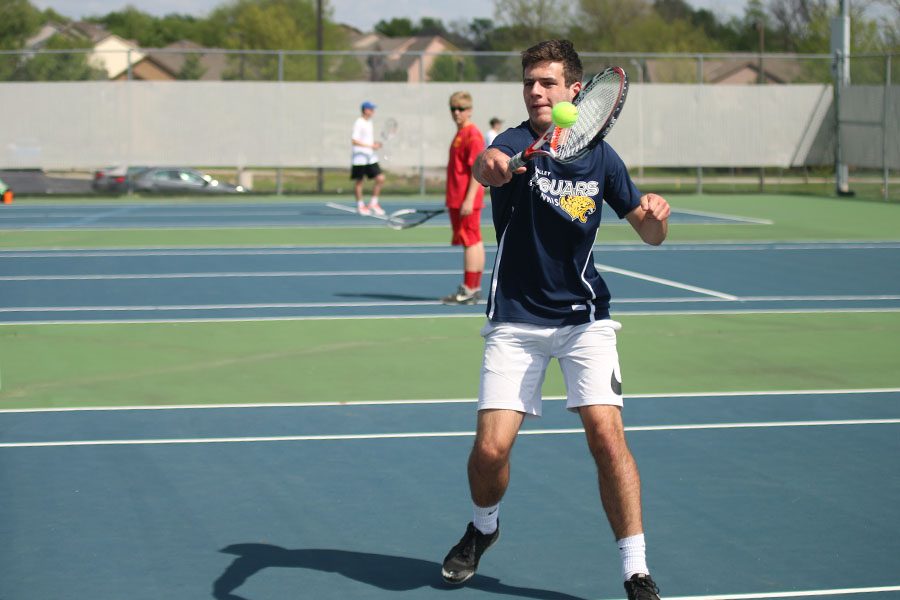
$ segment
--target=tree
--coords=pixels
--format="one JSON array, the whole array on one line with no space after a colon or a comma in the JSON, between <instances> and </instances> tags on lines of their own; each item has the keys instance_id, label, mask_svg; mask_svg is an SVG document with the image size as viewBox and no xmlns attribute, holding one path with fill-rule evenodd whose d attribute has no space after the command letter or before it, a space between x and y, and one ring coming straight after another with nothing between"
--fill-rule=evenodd
<instances>
[{"instance_id":1,"label":"tree","mask_svg":"<svg viewBox=\"0 0 900 600\"><path fill-rule=\"evenodd\" d=\"M474 62L471 58L467 57L445 54L436 57L428 73L429 80L442 82L465 81L477 81L479 78L478 69Z\"/></svg>"},{"instance_id":2,"label":"tree","mask_svg":"<svg viewBox=\"0 0 900 600\"><path fill-rule=\"evenodd\" d=\"M41 12L33 7L28 0L0 0L0 49L20 49L28 37L37 31L41 22Z\"/></svg>"},{"instance_id":3,"label":"tree","mask_svg":"<svg viewBox=\"0 0 900 600\"><path fill-rule=\"evenodd\" d=\"M447 34L447 30L442 21L443 20L427 17L420 18L420 22L415 35L424 36L433 36L440 35L442 36Z\"/></svg>"},{"instance_id":4,"label":"tree","mask_svg":"<svg viewBox=\"0 0 900 600\"><path fill-rule=\"evenodd\" d=\"M454 23L451 28L451 32L454 36L465 39L472 49L477 51L492 50L491 44L495 26L493 20L482 18L476 18L469 22L461 21Z\"/></svg>"},{"instance_id":5,"label":"tree","mask_svg":"<svg viewBox=\"0 0 900 600\"><path fill-rule=\"evenodd\" d=\"M215 47L219 45L222 38L220 31L213 35L209 35L212 30L206 26L206 20L197 18L190 15L169 14L161 18L143 12L132 6L128 6L124 10L111 12L101 17L95 17L87 20L101 25L109 31L126 39L135 40L140 46L148 48L160 48L181 40L192 40L203 45Z\"/></svg>"},{"instance_id":6,"label":"tree","mask_svg":"<svg viewBox=\"0 0 900 600\"><path fill-rule=\"evenodd\" d=\"M402 18L393 18L389 21L381 20L374 27L375 31L387 37L400 37L423 36L445 35L449 32L441 20L428 17L421 18L418 24L414 24L410 19L404 17Z\"/></svg>"},{"instance_id":7,"label":"tree","mask_svg":"<svg viewBox=\"0 0 900 600\"><path fill-rule=\"evenodd\" d=\"M199 55L193 53L186 56L181 68L175 77L180 80L199 80L207 70L202 66Z\"/></svg>"},{"instance_id":8,"label":"tree","mask_svg":"<svg viewBox=\"0 0 900 600\"><path fill-rule=\"evenodd\" d=\"M494 5L495 22L515 30L521 35L517 43L520 48L530 46L542 40L562 35L567 29L570 19L568 5L550 0L495 0Z\"/></svg>"},{"instance_id":9,"label":"tree","mask_svg":"<svg viewBox=\"0 0 900 600\"><path fill-rule=\"evenodd\" d=\"M108 79L105 69L92 67L87 61L87 52L65 52L61 53L40 53L23 61L11 76L12 81L60 81L101 80ZM58 34L50 38L44 47L49 50L86 50L86 42L69 38L64 35Z\"/></svg>"},{"instance_id":10,"label":"tree","mask_svg":"<svg viewBox=\"0 0 900 600\"><path fill-rule=\"evenodd\" d=\"M209 20L222 31L226 32L223 42L225 48L240 50L316 50L317 41L316 28L317 18L315 0L239 0L214 11ZM230 57L230 66L225 78L277 80L279 64L277 55L248 53ZM311 55L300 56L287 54L283 63L283 75L285 80L312 80L317 78L317 59ZM323 50L341 49L347 46L343 31L329 19L330 11L326 4L323 19ZM357 60L352 57L339 57L328 61L325 75L346 77L360 73L362 68Z\"/></svg>"},{"instance_id":11,"label":"tree","mask_svg":"<svg viewBox=\"0 0 900 600\"><path fill-rule=\"evenodd\" d=\"M375 25L374 30L378 33L387 37L409 37L414 35L414 28L411 20L407 18L393 18L389 21L381 20Z\"/></svg>"},{"instance_id":12,"label":"tree","mask_svg":"<svg viewBox=\"0 0 900 600\"><path fill-rule=\"evenodd\" d=\"M652 8L646 0L579 0L576 14L574 20L578 25L571 35L578 48L582 50L605 51L642 51L649 40L641 37L633 37L626 32L634 26L635 22L643 18L648 18L653 12ZM640 48L636 48L636 40L640 40Z\"/></svg>"}]
</instances>

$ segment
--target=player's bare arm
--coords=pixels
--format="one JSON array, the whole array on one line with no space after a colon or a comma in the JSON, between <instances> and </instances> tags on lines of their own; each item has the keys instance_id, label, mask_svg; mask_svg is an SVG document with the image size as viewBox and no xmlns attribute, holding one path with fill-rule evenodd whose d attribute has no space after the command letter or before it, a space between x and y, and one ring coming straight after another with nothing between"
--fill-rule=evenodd
<instances>
[{"instance_id":1,"label":"player's bare arm","mask_svg":"<svg viewBox=\"0 0 900 600\"><path fill-rule=\"evenodd\" d=\"M482 185L477 181L473 175L469 180L466 195L460 209L460 215L465 216L473 213L477 191Z\"/></svg>"},{"instance_id":2,"label":"player's bare arm","mask_svg":"<svg viewBox=\"0 0 900 600\"><path fill-rule=\"evenodd\" d=\"M661 245L667 236L667 222L671 212L669 204L663 197L653 193L649 193L641 197L640 204L625 217L639 235L644 242L651 245Z\"/></svg>"}]
</instances>

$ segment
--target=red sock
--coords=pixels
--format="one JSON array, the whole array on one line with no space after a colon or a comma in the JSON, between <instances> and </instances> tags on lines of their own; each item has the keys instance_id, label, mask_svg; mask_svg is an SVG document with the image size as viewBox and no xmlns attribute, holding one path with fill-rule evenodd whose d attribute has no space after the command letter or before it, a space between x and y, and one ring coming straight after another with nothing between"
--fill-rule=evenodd
<instances>
[{"instance_id":1,"label":"red sock","mask_svg":"<svg viewBox=\"0 0 900 600\"><path fill-rule=\"evenodd\" d=\"M479 290L481 287L481 282L482 272L472 272L466 271L464 275L464 285L471 290Z\"/></svg>"}]
</instances>

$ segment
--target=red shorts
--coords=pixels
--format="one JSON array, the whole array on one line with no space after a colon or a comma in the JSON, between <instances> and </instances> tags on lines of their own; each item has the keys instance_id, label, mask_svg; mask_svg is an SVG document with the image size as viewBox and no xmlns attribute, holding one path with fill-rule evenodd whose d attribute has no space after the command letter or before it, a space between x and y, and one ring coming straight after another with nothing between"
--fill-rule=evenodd
<instances>
[{"instance_id":1,"label":"red shorts","mask_svg":"<svg viewBox=\"0 0 900 600\"><path fill-rule=\"evenodd\" d=\"M480 230L481 209L475 209L471 214L461 217L459 208L448 208L448 214L450 219L452 230L452 236L451 245L460 245L467 247L475 245L482 241L481 228Z\"/></svg>"}]
</instances>

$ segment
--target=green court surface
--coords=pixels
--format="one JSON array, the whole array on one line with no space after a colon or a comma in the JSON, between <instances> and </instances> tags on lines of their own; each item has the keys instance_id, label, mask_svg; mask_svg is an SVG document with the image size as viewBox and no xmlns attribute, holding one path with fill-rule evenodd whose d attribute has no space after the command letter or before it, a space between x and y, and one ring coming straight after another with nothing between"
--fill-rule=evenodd
<instances>
[{"instance_id":1,"label":"green court surface","mask_svg":"<svg viewBox=\"0 0 900 600\"><path fill-rule=\"evenodd\" d=\"M46 407L321 402L465 398L476 397L481 354L480 317L444 318L187 323L70 325L8 325L0 328L1 408ZM900 347L900 312L858 313L621 316L620 348L625 394L870 388L900 386ZM552 365L544 389L546 395L564 394L559 370Z\"/></svg>"},{"instance_id":2,"label":"green court surface","mask_svg":"<svg viewBox=\"0 0 900 600\"><path fill-rule=\"evenodd\" d=\"M188 323L20 324L0 322L0 408L305 402L467 398L477 396L483 316L451 318L342 319ZM620 336L625 394L696 392L870 388L900 386L900 313L889 310L850 312L824 311L804 313L633 315L619 317L625 326ZM773 224L688 224L670 228L670 243L711 241L900 240L900 205L857 200L795 196L671 196L673 208L770 220ZM378 228L327 228L297 227L265 229L138 229L0 230L0 248L63 248L274 245L446 244L447 232L442 228L418 228L400 232ZM636 241L635 233L627 226L602 227L600 243ZM545 386L545 395L563 394L561 379L553 366ZM886 278L898 276L896 270L883 273Z\"/></svg>"},{"instance_id":3,"label":"green court surface","mask_svg":"<svg viewBox=\"0 0 900 600\"><path fill-rule=\"evenodd\" d=\"M674 209L725 214L768 220L773 224L687 224L671 228L669 242L726 240L730 241L845 240L891 240L900 238L900 204L848 199L786 195L680 195L668 197ZM447 243L447 232L441 228L416 228L400 232L384 228L295 227L291 228L164 229L132 229L0 230L0 248L73 247L154 247L158 246L319 245L423 243ZM625 225L607 226L601 230L601 243L635 241L634 233ZM337 198L283 197L285 203L323 204ZM88 199L55 200L55 202L96 202ZM39 204L44 201L24 199L16 204ZM493 229L485 228L485 240L493 240ZM263 202L281 201L267 196ZM411 203L421 203L421 199L410 198Z\"/></svg>"}]
</instances>

